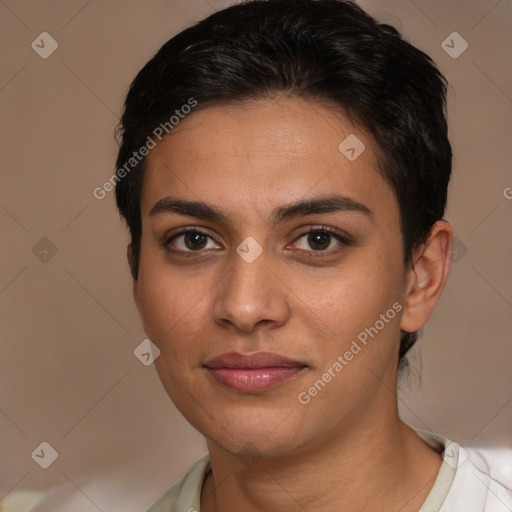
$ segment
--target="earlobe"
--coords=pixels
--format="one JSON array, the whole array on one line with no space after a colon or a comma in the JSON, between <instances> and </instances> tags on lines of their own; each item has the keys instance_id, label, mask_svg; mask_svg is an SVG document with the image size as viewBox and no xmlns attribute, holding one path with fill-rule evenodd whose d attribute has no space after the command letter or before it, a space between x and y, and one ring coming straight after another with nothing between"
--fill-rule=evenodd
<instances>
[{"instance_id":1,"label":"earlobe","mask_svg":"<svg viewBox=\"0 0 512 512\"><path fill-rule=\"evenodd\" d=\"M453 239L453 232L451 226L445 221L437 221L432 228L428 239L415 253L412 266L409 272L405 302L404 312L401 323L401 330L408 332L414 332L422 328L429 318L441 296L447 279L450 265Z\"/></svg>"}]
</instances>

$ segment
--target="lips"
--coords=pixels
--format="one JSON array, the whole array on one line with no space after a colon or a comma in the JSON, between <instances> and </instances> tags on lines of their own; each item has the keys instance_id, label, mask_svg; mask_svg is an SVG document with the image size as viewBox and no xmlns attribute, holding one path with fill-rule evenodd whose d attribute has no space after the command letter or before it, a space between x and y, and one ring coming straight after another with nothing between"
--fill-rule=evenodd
<instances>
[{"instance_id":1,"label":"lips","mask_svg":"<svg viewBox=\"0 0 512 512\"><path fill-rule=\"evenodd\" d=\"M306 368L306 364L293 360L281 355L269 352L262 352L251 354L242 354L235 352L230 352L215 357L207 361L204 366L216 382L234 390L247 393L263 391L294 378Z\"/></svg>"},{"instance_id":2,"label":"lips","mask_svg":"<svg viewBox=\"0 0 512 512\"><path fill-rule=\"evenodd\" d=\"M205 363L205 366L209 368L243 368L248 369L252 368L275 367L290 367L307 366L304 364L274 353L268 352L261 352L248 355L235 352L231 352L217 356Z\"/></svg>"}]
</instances>

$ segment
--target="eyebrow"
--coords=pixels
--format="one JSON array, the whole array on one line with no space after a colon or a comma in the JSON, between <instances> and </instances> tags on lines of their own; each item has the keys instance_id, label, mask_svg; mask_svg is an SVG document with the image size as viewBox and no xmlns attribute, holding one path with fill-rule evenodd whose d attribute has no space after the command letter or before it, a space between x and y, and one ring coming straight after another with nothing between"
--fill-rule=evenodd
<instances>
[{"instance_id":1,"label":"eyebrow","mask_svg":"<svg viewBox=\"0 0 512 512\"><path fill-rule=\"evenodd\" d=\"M339 212L353 212L360 213L372 220L373 212L364 204L348 197L339 195L331 195L329 196L297 201L288 205L278 207L271 212L270 221L273 226L282 222L296 218L310 215ZM190 216L205 220L210 220L229 225L229 216L223 209L210 205L203 201L192 201L166 197L157 201L149 212L150 217L167 213Z\"/></svg>"}]
</instances>

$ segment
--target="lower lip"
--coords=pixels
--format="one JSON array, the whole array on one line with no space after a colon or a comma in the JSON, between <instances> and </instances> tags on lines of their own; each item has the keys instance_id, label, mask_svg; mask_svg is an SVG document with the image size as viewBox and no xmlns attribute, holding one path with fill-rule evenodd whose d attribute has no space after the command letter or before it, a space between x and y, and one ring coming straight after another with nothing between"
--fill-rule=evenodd
<instances>
[{"instance_id":1,"label":"lower lip","mask_svg":"<svg viewBox=\"0 0 512 512\"><path fill-rule=\"evenodd\" d=\"M254 392L266 390L276 385L287 381L293 378L306 368L304 367L268 367L264 368L206 368L216 381L232 389L242 392Z\"/></svg>"}]
</instances>

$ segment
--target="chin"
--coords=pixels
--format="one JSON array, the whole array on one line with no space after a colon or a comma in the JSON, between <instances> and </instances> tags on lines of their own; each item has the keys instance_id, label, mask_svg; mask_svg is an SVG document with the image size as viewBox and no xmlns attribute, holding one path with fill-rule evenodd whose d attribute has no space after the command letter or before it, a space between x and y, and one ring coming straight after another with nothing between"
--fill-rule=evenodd
<instances>
[{"instance_id":1,"label":"chin","mask_svg":"<svg viewBox=\"0 0 512 512\"><path fill-rule=\"evenodd\" d=\"M271 457L286 454L304 444L301 440L305 433L303 423L296 420L296 415L286 409L276 410L261 408L234 410L231 415L226 409L220 414L216 416L216 421L205 421L193 422L199 418L187 418L190 423L204 436L227 451L235 454L251 456L262 456Z\"/></svg>"}]
</instances>

